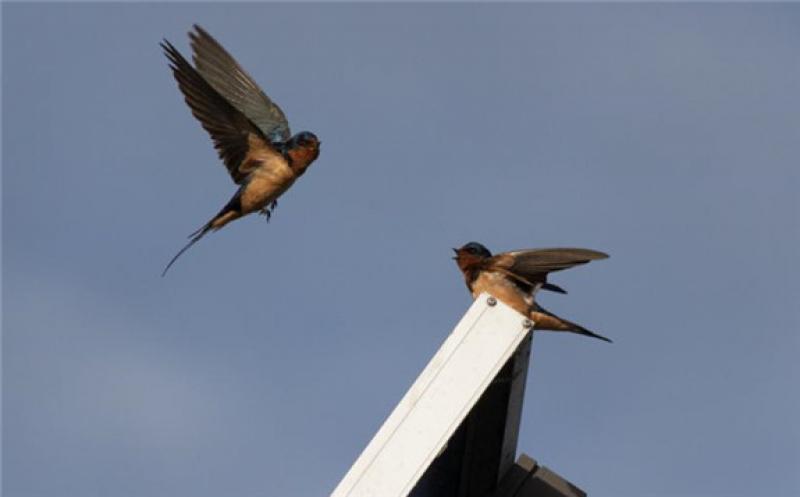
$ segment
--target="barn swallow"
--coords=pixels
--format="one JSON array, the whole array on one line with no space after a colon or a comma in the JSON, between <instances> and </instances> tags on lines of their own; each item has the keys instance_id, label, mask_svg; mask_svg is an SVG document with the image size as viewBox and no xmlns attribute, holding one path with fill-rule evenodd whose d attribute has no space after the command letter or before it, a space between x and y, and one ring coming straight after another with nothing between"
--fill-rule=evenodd
<instances>
[{"instance_id":1,"label":"barn swallow","mask_svg":"<svg viewBox=\"0 0 800 497\"><path fill-rule=\"evenodd\" d=\"M230 222L254 212L265 215L268 221L277 204L277 200L306 170L319 154L320 142L312 132L304 131L292 136L285 114L263 91L227 51L201 27L194 25L195 31L189 33L195 67L191 65L166 38L161 44L179 88L192 112L211 137L219 156L234 181L239 187L235 194L213 218L189 236L190 240L173 258L163 271L162 276L185 251L209 232L219 230Z\"/></svg>"},{"instance_id":2,"label":"barn swallow","mask_svg":"<svg viewBox=\"0 0 800 497\"><path fill-rule=\"evenodd\" d=\"M553 248L524 250L502 253L493 256L485 246L476 242L471 242L453 251L457 254L454 258L463 274L468 288L475 299L483 292L491 294L533 321L535 329L572 332L611 342L608 338L597 334L577 324L562 318L546 310L535 302L537 290L544 289L561 293L567 293L563 289L547 281L548 273L569 268L595 260L608 258L607 254L593 250L574 248Z\"/></svg>"}]
</instances>

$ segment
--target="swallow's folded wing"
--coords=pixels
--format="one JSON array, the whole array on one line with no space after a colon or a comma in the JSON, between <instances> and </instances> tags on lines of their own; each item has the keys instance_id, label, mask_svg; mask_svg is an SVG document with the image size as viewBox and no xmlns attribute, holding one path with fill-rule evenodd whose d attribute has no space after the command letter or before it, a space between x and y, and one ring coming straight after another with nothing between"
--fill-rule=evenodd
<instances>
[{"instance_id":1,"label":"swallow's folded wing","mask_svg":"<svg viewBox=\"0 0 800 497\"><path fill-rule=\"evenodd\" d=\"M268 150L272 153L277 154L263 137L260 130L254 126L246 116L235 108L213 88L166 39L161 45L168 59L175 78L186 102L194 115L211 136L215 147L234 181L239 185L254 166L247 158L249 153L256 149Z\"/></svg>"},{"instance_id":2,"label":"swallow's folded wing","mask_svg":"<svg viewBox=\"0 0 800 497\"><path fill-rule=\"evenodd\" d=\"M193 54L193 60L198 71L216 91L258 127L269 140L284 142L288 140L291 134L288 122L279 106L272 102L249 75L223 47L209 34L198 25L194 25L196 32L189 32Z\"/></svg>"},{"instance_id":3,"label":"swallow's folded wing","mask_svg":"<svg viewBox=\"0 0 800 497\"><path fill-rule=\"evenodd\" d=\"M566 269L578 265L590 262L588 261L608 258L607 254L594 250L575 248L547 248L541 249L524 250L504 253L493 257L492 265L499 269L505 270L533 282L538 280L537 276L540 277L550 272Z\"/></svg>"}]
</instances>

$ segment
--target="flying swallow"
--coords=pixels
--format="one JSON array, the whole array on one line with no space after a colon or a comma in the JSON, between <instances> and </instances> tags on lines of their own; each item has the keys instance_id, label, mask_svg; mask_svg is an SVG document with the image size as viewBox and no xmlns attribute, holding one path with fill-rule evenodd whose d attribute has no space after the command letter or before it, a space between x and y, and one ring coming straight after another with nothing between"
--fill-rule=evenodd
<instances>
[{"instance_id":1,"label":"flying swallow","mask_svg":"<svg viewBox=\"0 0 800 497\"><path fill-rule=\"evenodd\" d=\"M574 248L552 248L524 250L502 253L493 256L485 246L476 242L471 242L453 251L457 254L454 258L463 274L468 288L475 298L483 292L489 293L522 314L529 317L534 323L534 329L571 332L588 336L611 342L608 338L597 334L577 324L562 318L546 310L535 302L537 290L544 289L561 293L567 293L562 288L547 282L548 273L569 268L595 260L608 258L607 254L593 250Z\"/></svg>"},{"instance_id":2,"label":"flying swallow","mask_svg":"<svg viewBox=\"0 0 800 497\"><path fill-rule=\"evenodd\" d=\"M164 40L161 44L179 88L192 112L209 134L220 157L232 178L239 188L225 206L209 221L189 236L190 240L173 258L163 271L162 276L185 251L209 232L219 230L230 222L254 212L265 215L268 221L277 204L277 200L306 170L319 154L320 142L313 133L305 131L292 136L285 114L263 91L227 51L201 27L194 25L195 31L189 33L195 67L191 65L169 41Z\"/></svg>"}]
</instances>

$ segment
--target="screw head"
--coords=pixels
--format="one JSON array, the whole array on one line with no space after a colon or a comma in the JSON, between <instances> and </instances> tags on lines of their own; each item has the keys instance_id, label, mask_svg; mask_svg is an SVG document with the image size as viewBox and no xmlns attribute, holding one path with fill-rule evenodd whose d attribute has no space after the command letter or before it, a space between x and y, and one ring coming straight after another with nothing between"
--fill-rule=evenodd
<instances>
[{"instance_id":1,"label":"screw head","mask_svg":"<svg viewBox=\"0 0 800 497\"><path fill-rule=\"evenodd\" d=\"M525 319L523 322L523 327L527 329L529 329L533 327L533 322L529 319Z\"/></svg>"},{"instance_id":2,"label":"screw head","mask_svg":"<svg viewBox=\"0 0 800 497\"><path fill-rule=\"evenodd\" d=\"M497 303L497 301L495 297L490 296L487 300L487 304L490 306L495 306Z\"/></svg>"}]
</instances>

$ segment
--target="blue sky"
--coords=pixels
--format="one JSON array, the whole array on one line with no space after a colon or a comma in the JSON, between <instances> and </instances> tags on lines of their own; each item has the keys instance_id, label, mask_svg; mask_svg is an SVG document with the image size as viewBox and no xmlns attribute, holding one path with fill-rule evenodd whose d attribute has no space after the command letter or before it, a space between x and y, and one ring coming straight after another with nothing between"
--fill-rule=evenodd
<instances>
[{"instance_id":1,"label":"blue sky","mask_svg":"<svg viewBox=\"0 0 800 497\"><path fill-rule=\"evenodd\" d=\"M800 495L800 365L800 287L798 280L800 162L800 7L794 5L396 4L3 4L3 494L9 497L323 496L329 493L471 302L449 248L476 239L496 251L528 247L579 246L608 251L612 258L554 276L570 295L543 295L541 304L615 340L614 345L572 335L536 334L519 447L592 494L630 497ZM197 243L162 280L159 272L189 234L217 211L235 190L205 134L184 105L157 44L164 36L188 54L186 31L197 21L220 40L284 109L295 131L309 129L322 139L322 155L283 199L270 225L256 217L239 221Z\"/></svg>"}]
</instances>

